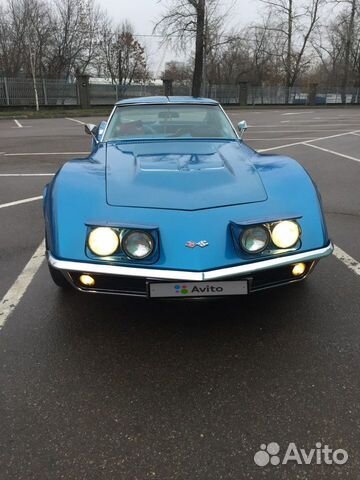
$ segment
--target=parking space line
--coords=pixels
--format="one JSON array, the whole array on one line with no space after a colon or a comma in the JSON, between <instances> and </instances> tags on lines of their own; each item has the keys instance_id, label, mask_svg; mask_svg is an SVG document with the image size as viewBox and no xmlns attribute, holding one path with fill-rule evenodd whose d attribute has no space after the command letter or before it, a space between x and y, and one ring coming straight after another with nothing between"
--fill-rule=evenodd
<instances>
[{"instance_id":1,"label":"parking space line","mask_svg":"<svg viewBox=\"0 0 360 480\"><path fill-rule=\"evenodd\" d=\"M329 136L321 137L314 138L310 140L308 140L304 142L298 142L287 144L272 147L264 149L259 149L258 152L261 152L259 153L275 150L294 146L301 145L309 144L311 142L320 141L329 139L336 138L352 134L360 132L360 130L353 130L355 131L350 131L343 133L338 134Z\"/></svg>"},{"instance_id":2,"label":"parking space line","mask_svg":"<svg viewBox=\"0 0 360 480\"><path fill-rule=\"evenodd\" d=\"M67 117L65 119L70 121L78 123L82 125L86 125L86 123L79 120Z\"/></svg>"},{"instance_id":3,"label":"parking space line","mask_svg":"<svg viewBox=\"0 0 360 480\"><path fill-rule=\"evenodd\" d=\"M0 174L0 177L36 177L49 176L53 176L56 174L52 173L40 173L22 174L9 173L5 174Z\"/></svg>"},{"instance_id":4,"label":"parking space line","mask_svg":"<svg viewBox=\"0 0 360 480\"><path fill-rule=\"evenodd\" d=\"M354 258L349 255L336 245L334 247L333 255L337 258L356 274L360 276L360 263L355 260Z\"/></svg>"},{"instance_id":5,"label":"parking space line","mask_svg":"<svg viewBox=\"0 0 360 480\"><path fill-rule=\"evenodd\" d=\"M331 150L315 145L314 145L310 143L305 143L304 141L304 145L309 147L313 148L338 156L348 159L358 162L360 162L360 159L355 157L354 157L344 154Z\"/></svg>"},{"instance_id":6,"label":"parking space line","mask_svg":"<svg viewBox=\"0 0 360 480\"><path fill-rule=\"evenodd\" d=\"M283 116L296 115L311 114L315 112L311 111L305 111L303 112L296 112L284 113L282 114Z\"/></svg>"},{"instance_id":7,"label":"parking space line","mask_svg":"<svg viewBox=\"0 0 360 480\"><path fill-rule=\"evenodd\" d=\"M293 121L285 125L281 121L281 124L276 124L258 125L248 124L248 128L279 128L281 127L287 129L284 131L288 131L290 129L296 129L300 127L305 128L312 130L316 128L322 127L322 129L317 131L326 131L331 130L329 131L340 130L346 130L342 127L351 127L355 126L358 127L360 126L359 122L347 123L341 123L341 127L329 128L333 124L319 124L315 122L311 123L310 124L311 120L309 120L305 123L297 122Z\"/></svg>"},{"instance_id":8,"label":"parking space line","mask_svg":"<svg viewBox=\"0 0 360 480\"><path fill-rule=\"evenodd\" d=\"M266 152L274 150L281 149L294 146L302 145L305 143L303 142L295 142L293 143L280 145L268 148L256 150L260 153ZM312 140L317 140L316 138Z\"/></svg>"},{"instance_id":9,"label":"parking space line","mask_svg":"<svg viewBox=\"0 0 360 480\"><path fill-rule=\"evenodd\" d=\"M57 155L83 155L85 154L87 155L91 152L36 152L22 153L24 152L20 153L5 153L4 156L38 156Z\"/></svg>"},{"instance_id":10,"label":"parking space line","mask_svg":"<svg viewBox=\"0 0 360 480\"><path fill-rule=\"evenodd\" d=\"M28 203L39 200L43 198L42 196L36 196L38 197L33 197L16 201L0 205L0 209L18 205Z\"/></svg>"},{"instance_id":11,"label":"parking space line","mask_svg":"<svg viewBox=\"0 0 360 480\"><path fill-rule=\"evenodd\" d=\"M287 138L281 137L277 138L273 137L269 138L248 138L247 136L246 141L258 141L256 140L263 141L271 141L290 140L311 140L315 137L285 137Z\"/></svg>"},{"instance_id":12,"label":"parking space line","mask_svg":"<svg viewBox=\"0 0 360 480\"><path fill-rule=\"evenodd\" d=\"M36 273L39 269L45 257L45 242L43 240L25 267L0 302L0 330L3 328L9 316L15 309L21 300Z\"/></svg>"},{"instance_id":13,"label":"parking space line","mask_svg":"<svg viewBox=\"0 0 360 480\"><path fill-rule=\"evenodd\" d=\"M15 129L22 128L31 128L31 126L29 125L25 125L27 126L22 125L18 120L14 119L14 123L15 122L17 126L15 127L10 127L13 128L17 128Z\"/></svg>"},{"instance_id":14,"label":"parking space line","mask_svg":"<svg viewBox=\"0 0 360 480\"><path fill-rule=\"evenodd\" d=\"M349 129L312 129L304 130L301 126L297 126L297 128L293 130L289 131L281 130L259 130L251 132L256 135L265 134L263 135L271 134L276 135L283 134L285 140L288 135L309 135L318 136L322 132L326 133L335 132L340 132L343 134L349 134Z\"/></svg>"}]
</instances>

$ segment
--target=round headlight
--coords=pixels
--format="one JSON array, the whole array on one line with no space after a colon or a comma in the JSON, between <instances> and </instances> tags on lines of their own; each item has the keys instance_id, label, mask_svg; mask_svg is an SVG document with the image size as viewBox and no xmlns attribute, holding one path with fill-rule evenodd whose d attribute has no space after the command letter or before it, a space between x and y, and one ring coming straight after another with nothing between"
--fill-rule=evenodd
<instances>
[{"instance_id":1,"label":"round headlight","mask_svg":"<svg viewBox=\"0 0 360 480\"><path fill-rule=\"evenodd\" d=\"M282 248L288 248L292 247L296 244L299 239L300 235L300 229L298 224L294 221L281 221L274 226L271 233L271 237L273 242L277 247Z\"/></svg>"},{"instance_id":2,"label":"round headlight","mask_svg":"<svg viewBox=\"0 0 360 480\"><path fill-rule=\"evenodd\" d=\"M265 249L269 242L269 232L265 227L261 226L256 226L258 227L253 227L246 229L243 233L241 237L241 244L244 250L250 253L259 253Z\"/></svg>"},{"instance_id":3,"label":"round headlight","mask_svg":"<svg viewBox=\"0 0 360 480\"><path fill-rule=\"evenodd\" d=\"M151 235L145 232L139 231L131 231L126 234L122 240L122 247L124 251L130 258L137 259L143 259L151 255L154 249L154 243L153 239Z\"/></svg>"},{"instance_id":4,"label":"round headlight","mask_svg":"<svg viewBox=\"0 0 360 480\"><path fill-rule=\"evenodd\" d=\"M120 240L117 233L112 229L108 227L97 227L90 232L88 239L88 245L91 251L95 254L99 256L108 256L113 254L118 249Z\"/></svg>"}]
</instances>

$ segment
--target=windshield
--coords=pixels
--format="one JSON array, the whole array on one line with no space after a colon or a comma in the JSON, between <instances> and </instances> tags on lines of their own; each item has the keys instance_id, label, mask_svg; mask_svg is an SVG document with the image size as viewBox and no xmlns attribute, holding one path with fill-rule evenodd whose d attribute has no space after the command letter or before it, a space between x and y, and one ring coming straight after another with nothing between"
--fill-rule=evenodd
<instances>
[{"instance_id":1,"label":"windshield","mask_svg":"<svg viewBox=\"0 0 360 480\"><path fill-rule=\"evenodd\" d=\"M110 121L103 141L123 140L141 138L149 139L182 138L206 138L237 139L236 135L230 123L218 105L162 105L141 105L121 106L117 107Z\"/></svg>"}]
</instances>

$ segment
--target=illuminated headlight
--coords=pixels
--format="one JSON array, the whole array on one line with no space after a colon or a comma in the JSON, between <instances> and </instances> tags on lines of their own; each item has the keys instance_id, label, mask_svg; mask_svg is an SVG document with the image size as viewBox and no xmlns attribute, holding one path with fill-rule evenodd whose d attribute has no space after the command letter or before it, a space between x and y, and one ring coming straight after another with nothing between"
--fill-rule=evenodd
<instances>
[{"instance_id":1,"label":"illuminated headlight","mask_svg":"<svg viewBox=\"0 0 360 480\"><path fill-rule=\"evenodd\" d=\"M119 247L120 240L118 234L112 229L108 227L99 227L92 230L89 235L88 240L88 244L89 248L95 255L102 256L108 256L114 254Z\"/></svg>"},{"instance_id":2,"label":"illuminated headlight","mask_svg":"<svg viewBox=\"0 0 360 480\"><path fill-rule=\"evenodd\" d=\"M272 228L271 235L272 241L276 247L283 248L283 249L292 247L298 242L300 235L300 227L295 221L291 221L287 220L288 221L282 221L278 223Z\"/></svg>"},{"instance_id":3,"label":"illuminated headlight","mask_svg":"<svg viewBox=\"0 0 360 480\"><path fill-rule=\"evenodd\" d=\"M264 250L267 246L269 242L269 232L265 227L261 226L257 226L246 229L243 233L241 237L241 244L244 250L249 253L258 253Z\"/></svg>"},{"instance_id":4,"label":"illuminated headlight","mask_svg":"<svg viewBox=\"0 0 360 480\"><path fill-rule=\"evenodd\" d=\"M126 233L122 240L122 248L128 257L135 259L142 259L146 258L153 253L154 247L154 243L153 239L151 235L145 232L141 231L131 231Z\"/></svg>"}]
</instances>

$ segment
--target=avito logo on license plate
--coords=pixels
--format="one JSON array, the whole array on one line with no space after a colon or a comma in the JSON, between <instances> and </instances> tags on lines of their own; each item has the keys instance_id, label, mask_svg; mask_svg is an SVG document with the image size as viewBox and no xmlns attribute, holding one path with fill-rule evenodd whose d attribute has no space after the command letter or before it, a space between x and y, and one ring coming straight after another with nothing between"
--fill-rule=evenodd
<instances>
[{"instance_id":1,"label":"avito logo on license plate","mask_svg":"<svg viewBox=\"0 0 360 480\"><path fill-rule=\"evenodd\" d=\"M149 283L149 289L150 297L198 297L215 296L238 295L246 295L248 292L248 280L242 280L240 281L218 282L188 282L166 283Z\"/></svg>"}]
</instances>

